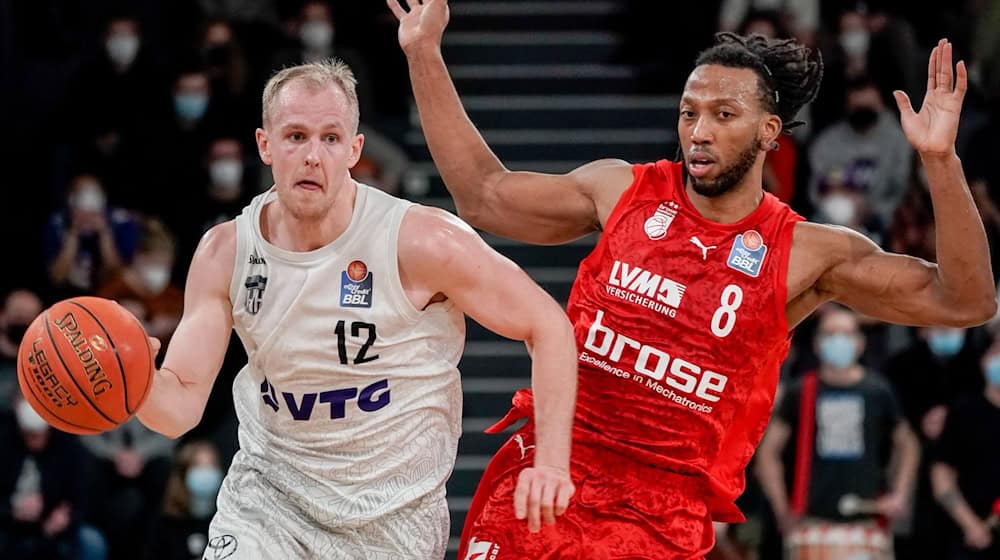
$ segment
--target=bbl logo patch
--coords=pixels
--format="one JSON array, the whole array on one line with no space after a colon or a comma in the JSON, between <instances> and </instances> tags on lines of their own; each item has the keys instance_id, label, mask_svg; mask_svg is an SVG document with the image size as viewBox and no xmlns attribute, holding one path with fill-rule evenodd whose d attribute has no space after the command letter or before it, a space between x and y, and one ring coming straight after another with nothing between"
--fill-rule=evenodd
<instances>
[{"instance_id":1,"label":"bbl logo patch","mask_svg":"<svg viewBox=\"0 0 1000 560\"><path fill-rule=\"evenodd\" d=\"M260 275L251 275L246 278L245 283L245 287L247 291L245 306L247 311L251 314L257 314L261 308L263 297L267 282L267 277Z\"/></svg>"},{"instance_id":2,"label":"bbl logo patch","mask_svg":"<svg viewBox=\"0 0 1000 560\"><path fill-rule=\"evenodd\" d=\"M364 262L356 260L350 263L345 271L342 271L342 282L340 300L340 307L365 308L372 308L372 295L373 275Z\"/></svg>"},{"instance_id":3,"label":"bbl logo patch","mask_svg":"<svg viewBox=\"0 0 1000 560\"><path fill-rule=\"evenodd\" d=\"M759 276L767 250L761 235L754 230L750 230L736 236L727 263L729 267L755 278Z\"/></svg>"}]
</instances>

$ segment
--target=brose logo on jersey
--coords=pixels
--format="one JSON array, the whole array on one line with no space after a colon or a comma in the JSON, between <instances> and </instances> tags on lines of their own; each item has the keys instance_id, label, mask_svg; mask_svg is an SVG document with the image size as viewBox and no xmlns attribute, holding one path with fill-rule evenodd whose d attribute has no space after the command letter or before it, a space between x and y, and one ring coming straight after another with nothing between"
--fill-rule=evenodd
<instances>
[{"instance_id":1,"label":"brose logo on jersey","mask_svg":"<svg viewBox=\"0 0 1000 560\"><path fill-rule=\"evenodd\" d=\"M669 317L675 317L686 289L685 285L660 275L630 264L615 260L611 269L606 287L607 293L612 296L650 309Z\"/></svg>"},{"instance_id":2,"label":"brose logo on jersey","mask_svg":"<svg viewBox=\"0 0 1000 560\"><path fill-rule=\"evenodd\" d=\"M680 357L670 355L664 351L621 334L602 324L605 312L598 310L589 330L584 346L586 350L580 354L579 360L622 377L635 380L632 375L623 375L621 369L589 355L588 351L618 364L643 377L645 385L678 404L700 412L711 412L713 408L703 402L713 403L719 401L728 382L728 377L719 373L705 369ZM628 363L622 363L626 347L631 348L636 356ZM697 402L679 394L675 390L686 395L692 395L702 403Z\"/></svg>"},{"instance_id":3,"label":"brose logo on jersey","mask_svg":"<svg viewBox=\"0 0 1000 560\"><path fill-rule=\"evenodd\" d=\"M755 278L759 276L767 250L762 237L757 231L749 230L736 236L727 263L729 267Z\"/></svg>"},{"instance_id":4,"label":"brose logo on jersey","mask_svg":"<svg viewBox=\"0 0 1000 560\"><path fill-rule=\"evenodd\" d=\"M365 308L371 308L372 302L373 273L369 271L367 266L363 261L355 260L349 264L346 270L342 271L342 280L340 302L340 307Z\"/></svg>"}]
</instances>

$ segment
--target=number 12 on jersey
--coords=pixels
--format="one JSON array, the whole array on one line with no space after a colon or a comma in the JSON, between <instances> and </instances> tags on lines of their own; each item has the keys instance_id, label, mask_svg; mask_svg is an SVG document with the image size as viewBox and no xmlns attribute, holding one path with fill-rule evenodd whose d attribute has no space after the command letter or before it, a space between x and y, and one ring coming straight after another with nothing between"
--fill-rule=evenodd
<instances>
[{"instance_id":1,"label":"number 12 on jersey","mask_svg":"<svg viewBox=\"0 0 1000 560\"><path fill-rule=\"evenodd\" d=\"M371 356L367 355L372 346L375 342L377 337L376 330L376 325L372 323L353 321L350 326L350 336L356 338L360 338L362 330L366 331L367 338L360 348L352 363L356 365L373 361L379 358L378 354ZM347 332L345 320L339 320L335 329L338 339L338 352L340 363L345 365L349 364L346 343Z\"/></svg>"}]
</instances>

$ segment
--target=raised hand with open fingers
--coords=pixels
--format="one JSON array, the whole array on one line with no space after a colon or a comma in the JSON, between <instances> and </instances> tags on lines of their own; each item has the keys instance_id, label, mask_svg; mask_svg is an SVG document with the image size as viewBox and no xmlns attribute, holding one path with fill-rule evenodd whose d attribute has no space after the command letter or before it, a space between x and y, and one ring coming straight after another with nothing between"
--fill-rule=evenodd
<instances>
[{"instance_id":1,"label":"raised hand with open fingers","mask_svg":"<svg viewBox=\"0 0 1000 560\"><path fill-rule=\"evenodd\" d=\"M954 154L960 114L968 83L967 68L962 60L953 68L952 60L953 45L943 38L932 51L929 59L928 72L927 91L919 112L915 112L906 93L896 90L894 95L901 113L901 121L904 132L911 145L923 156L947 155Z\"/></svg>"},{"instance_id":2,"label":"raised hand with open fingers","mask_svg":"<svg viewBox=\"0 0 1000 560\"><path fill-rule=\"evenodd\" d=\"M425 47L440 48L441 38L449 20L449 9L447 0L386 0L389 8L399 21L398 38L400 46L404 52ZM400 2L405 2L405 9Z\"/></svg>"}]
</instances>

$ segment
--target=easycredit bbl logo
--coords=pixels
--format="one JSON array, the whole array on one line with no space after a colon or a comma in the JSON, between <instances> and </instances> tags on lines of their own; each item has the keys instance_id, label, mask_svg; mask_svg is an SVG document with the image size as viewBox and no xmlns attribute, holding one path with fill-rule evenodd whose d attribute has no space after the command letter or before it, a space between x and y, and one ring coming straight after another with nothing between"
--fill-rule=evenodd
<instances>
[{"instance_id":1,"label":"easycredit bbl logo","mask_svg":"<svg viewBox=\"0 0 1000 560\"><path fill-rule=\"evenodd\" d=\"M372 308L373 275L364 262L359 260L352 261L346 270L342 271L342 280L340 302L340 307L363 308Z\"/></svg>"}]
</instances>

